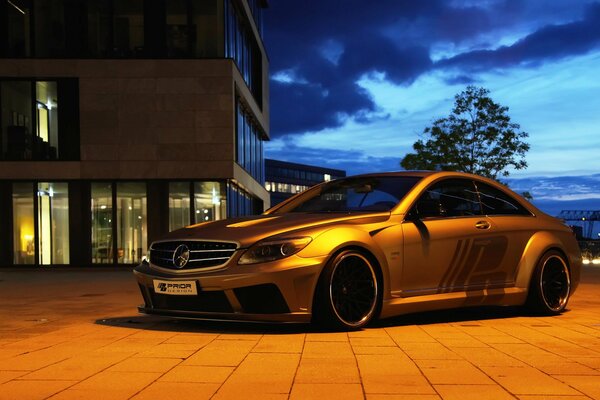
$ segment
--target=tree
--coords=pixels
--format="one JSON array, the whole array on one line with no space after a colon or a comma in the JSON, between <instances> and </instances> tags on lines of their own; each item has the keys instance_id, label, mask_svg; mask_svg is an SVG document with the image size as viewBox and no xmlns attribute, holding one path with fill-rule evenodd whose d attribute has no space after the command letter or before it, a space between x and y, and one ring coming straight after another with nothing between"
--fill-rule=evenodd
<instances>
[{"instance_id":1,"label":"tree","mask_svg":"<svg viewBox=\"0 0 600 400\"><path fill-rule=\"evenodd\" d=\"M424 129L424 138L416 141L413 145L414 153L407 154L400 163L403 168L421 170L443 170L467 172L496 179L499 175L508 176L508 166L518 170L526 168L527 164L524 157L530 146L524 140L529 134L520 130L520 125L512 122L507 113L509 108L495 103L489 96L490 90L469 85L466 90L456 95L453 110L448 117L435 120L432 126Z\"/></svg>"}]
</instances>

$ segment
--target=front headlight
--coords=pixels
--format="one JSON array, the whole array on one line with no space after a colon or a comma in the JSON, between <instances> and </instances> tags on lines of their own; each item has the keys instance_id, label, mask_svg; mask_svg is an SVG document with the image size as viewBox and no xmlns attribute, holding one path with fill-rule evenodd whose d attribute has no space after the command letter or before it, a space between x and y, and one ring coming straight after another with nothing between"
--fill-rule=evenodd
<instances>
[{"instance_id":1,"label":"front headlight","mask_svg":"<svg viewBox=\"0 0 600 400\"><path fill-rule=\"evenodd\" d=\"M310 243L312 239L309 237L295 237L297 238L292 238L277 240L269 240L258 242L246 250L242 255L237 264L252 264L277 260L290 256L300 251Z\"/></svg>"}]
</instances>

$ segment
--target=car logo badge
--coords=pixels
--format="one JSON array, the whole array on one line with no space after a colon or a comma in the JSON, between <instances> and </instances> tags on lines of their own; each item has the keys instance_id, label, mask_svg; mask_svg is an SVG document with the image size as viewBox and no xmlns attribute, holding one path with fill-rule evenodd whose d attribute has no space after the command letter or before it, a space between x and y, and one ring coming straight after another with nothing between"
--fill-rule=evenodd
<instances>
[{"instance_id":1,"label":"car logo badge","mask_svg":"<svg viewBox=\"0 0 600 400\"><path fill-rule=\"evenodd\" d=\"M190 257L190 251L188 247L186 245L182 244L177 247L173 255L173 263L176 268L180 269L184 267L188 262Z\"/></svg>"}]
</instances>

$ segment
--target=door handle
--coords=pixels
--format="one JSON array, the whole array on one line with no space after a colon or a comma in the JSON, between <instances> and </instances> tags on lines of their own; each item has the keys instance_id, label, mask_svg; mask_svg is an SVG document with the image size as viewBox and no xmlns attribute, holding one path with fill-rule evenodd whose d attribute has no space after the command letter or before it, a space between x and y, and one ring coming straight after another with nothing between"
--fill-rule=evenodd
<instances>
[{"instance_id":1,"label":"door handle","mask_svg":"<svg viewBox=\"0 0 600 400\"><path fill-rule=\"evenodd\" d=\"M491 225L490 224L489 222L485 221L478 221L475 225L476 228L479 229L489 229Z\"/></svg>"}]
</instances>

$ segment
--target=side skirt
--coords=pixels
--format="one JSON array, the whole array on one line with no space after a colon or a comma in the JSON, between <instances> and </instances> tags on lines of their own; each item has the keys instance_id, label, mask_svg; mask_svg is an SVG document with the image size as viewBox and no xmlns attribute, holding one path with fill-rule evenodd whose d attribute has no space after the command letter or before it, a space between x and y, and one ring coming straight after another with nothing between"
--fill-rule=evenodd
<instances>
[{"instance_id":1,"label":"side skirt","mask_svg":"<svg viewBox=\"0 0 600 400\"><path fill-rule=\"evenodd\" d=\"M475 306L495 305L508 306L523 305L527 297L527 289L512 287L506 288L487 289L457 292L434 294L401 298L395 298L384 300L381 313L379 318L385 318L409 313Z\"/></svg>"}]
</instances>

